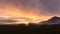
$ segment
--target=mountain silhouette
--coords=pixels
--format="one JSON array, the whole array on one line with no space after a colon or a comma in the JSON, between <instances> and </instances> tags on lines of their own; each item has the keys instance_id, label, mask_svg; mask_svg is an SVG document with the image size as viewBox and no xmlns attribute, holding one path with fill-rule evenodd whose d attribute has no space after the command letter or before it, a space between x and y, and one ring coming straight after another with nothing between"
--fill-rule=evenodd
<instances>
[{"instance_id":1,"label":"mountain silhouette","mask_svg":"<svg viewBox=\"0 0 60 34\"><path fill-rule=\"evenodd\" d=\"M60 21L60 17L57 17L55 16L48 20L48 21L52 22L56 22Z\"/></svg>"},{"instance_id":2,"label":"mountain silhouette","mask_svg":"<svg viewBox=\"0 0 60 34\"><path fill-rule=\"evenodd\" d=\"M55 16L53 17L52 18L47 20L48 21L43 21L39 23L46 24L60 24L60 17Z\"/></svg>"}]
</instances>

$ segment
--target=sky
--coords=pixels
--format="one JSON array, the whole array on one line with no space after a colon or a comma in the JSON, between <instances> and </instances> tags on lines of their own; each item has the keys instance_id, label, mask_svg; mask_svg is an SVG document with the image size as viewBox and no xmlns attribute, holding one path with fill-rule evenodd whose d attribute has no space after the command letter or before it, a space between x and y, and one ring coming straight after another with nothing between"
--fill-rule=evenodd
<instances>
[{"instance_id":1,"label":"sky","mask_svg":"<svg viewBox=\"0 0 60 34\"><path fill-rule=\"evenodd\" d=\"M30 21L29 22L33 20L37 20L42 21L49 19L53 16L59 16L60 12L60 0L0 0L0 16L7 16L17 17L21 18L21 17L25 18L29 18ZM7 17L7 18L8 18L9 17Z\"/></svg>"}]
</instances>

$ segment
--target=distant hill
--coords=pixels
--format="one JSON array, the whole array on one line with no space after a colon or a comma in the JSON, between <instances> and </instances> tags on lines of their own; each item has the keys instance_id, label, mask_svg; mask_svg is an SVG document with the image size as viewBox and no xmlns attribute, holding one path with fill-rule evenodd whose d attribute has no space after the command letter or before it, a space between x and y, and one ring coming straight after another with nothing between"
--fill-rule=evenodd
<instances>
[{"instance_id":1,"label":"distant hill","mask_svg":"<svg viewBox=\"0 0 60 34\"><path fill-rule=\"evenodd\" d=\"M46 20L48 21L43 21L39 23L44 24L50 25L53 24L60 24L60 17L57 17L56 16L52 17L53 18Z\"/></svg>"}]
</instances>

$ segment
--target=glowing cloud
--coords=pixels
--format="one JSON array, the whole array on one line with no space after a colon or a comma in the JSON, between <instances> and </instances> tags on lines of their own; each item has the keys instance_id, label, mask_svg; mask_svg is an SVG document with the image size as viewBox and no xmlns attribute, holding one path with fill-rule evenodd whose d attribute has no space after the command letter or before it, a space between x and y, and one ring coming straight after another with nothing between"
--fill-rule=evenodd
<instances>
[{"instance_id":1,"label":"glowing cloud","mask_svg":"<svg viewBox=\"0 0 60 34\"><path fill-rule=\"evenodd\" d=\"M51 18L53 15L50 15L50 13L48 11L51 11L47 9L45 5L43 5L43 3L41 2L41 0L0 0L0 16L4 16L6 18L8 18L8 16L11 16L9 17L10 19L13 19L13 18L19 18L19 19L17 19L19 21L19 23L17 22L18 24L24 22L24 23L29 23L29 22L37 23L37 22L43 21L48 19ZM26 18L26 20L24 21L19 20L21 19L21 16L22 18ZM6 16L6 17L5 16Z\"/></svg>"}]
</instances>

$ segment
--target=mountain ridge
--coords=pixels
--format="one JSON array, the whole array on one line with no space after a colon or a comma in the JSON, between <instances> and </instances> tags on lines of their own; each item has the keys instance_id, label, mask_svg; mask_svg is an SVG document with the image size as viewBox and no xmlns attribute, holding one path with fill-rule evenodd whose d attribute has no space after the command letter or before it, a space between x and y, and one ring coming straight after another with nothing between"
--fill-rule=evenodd
<instances>
[{"instance_id":1,"label":"mountain ridge","mask_svg":"<svg viewBox=\"0 0 60 34\"><path fill-rule=\"evenodd\" d=\"M39 23L44 24L48 24L46 25L53 24L60 24L60 17L55 16L53 17L50 19L49 19L46 21L39 22Z\"/></svg>"}]
</instances>

